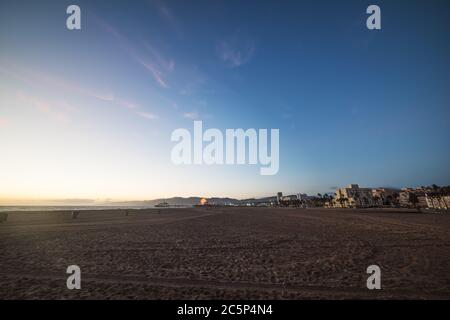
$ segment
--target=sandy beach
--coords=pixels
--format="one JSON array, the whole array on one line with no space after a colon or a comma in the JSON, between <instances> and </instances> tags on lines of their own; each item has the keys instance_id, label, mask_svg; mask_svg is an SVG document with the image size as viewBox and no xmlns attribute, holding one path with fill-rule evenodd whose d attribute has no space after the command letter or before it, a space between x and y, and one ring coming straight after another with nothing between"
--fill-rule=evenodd
<instances>
[{"instance_id":1,"label":"sandy beach","mask_svg":"<svg viewBox=\"0 0 450 320\"><path fill-rule=\"evenodd\" d=\"M193 208L130 210L127 217L124 210L81 211L77 219L72 219L71 212L10 212L7 221L0 223L0 299L7 299L393 299L450 299L450 215L419 213L412 211L387 210L263 208L237 208ZM366 286L366 268L373 264L380 266L382 273L382 290L368 290ZM66 286L66 267L76 264L81 268L81 290L68 290Z\"/></svg>"}]
</instances>

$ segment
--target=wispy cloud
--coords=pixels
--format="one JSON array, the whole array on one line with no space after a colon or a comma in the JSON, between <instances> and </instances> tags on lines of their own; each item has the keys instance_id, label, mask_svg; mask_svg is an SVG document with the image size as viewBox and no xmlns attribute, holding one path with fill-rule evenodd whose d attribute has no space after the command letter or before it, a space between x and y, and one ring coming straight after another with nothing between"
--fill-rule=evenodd
<instances>
[{"instance_id":1,"label":"wispy cloud","mask_svg":"<svg viewBox=\"0 0 450 320\"><path fill-rule=\"evenodd\" d=\"M217 54L220 59L228 66L232 68L238 67L243 65L249 62L253 56L255 51L255 47L254 43L250 41L244 42L240 41L236 39L222 41L216 45L216 50Z\"/></svg>"},{"instance_id":2,"label":"wispy cloud","mask_svg":"<svg viewBox=\"0 0 450 320\"><path fill-rule=\"evenodd\" d=\"M161 72L155 68L155 66L149 63L147 63L139 59L136 60L143 66L152 74L154 78L160 86L164 88L168 88L169 87L168 85L163 78Z\"/></svg>"},{"instance_id":3,"label":"wispy cloud","mask_svg":"<svg viewBox=\"0 0 450 320\"><path fill-rule=\"evenodd\" d=\"M173 72L175 62L164 59L159 53L148 44L145 45L146 49L151 52L152 57L157 62L150 61L144 58L144 54L143 54L134 46L127 40L128 39L110 25L101 19L97 19L98 24L107 32L115 38L118 42L121 48L136 62L142 66L152 75L154 79L160 86L164 88L168 88L169 86L167 82L164 78L164 74L158 66L159 64L169 70L171 68Z\"/></svg>"},{"instance_id":4,"label":"wispy cloud","mask_svg":"<svg viewBox=\"0 0 450 320\"><path fill-rule=\"evenodd\" d=\"M115 95L111 92L88 92L88 95L102 101L111 102L116 100Z\"/></svg>"},{"instance_id":5,"label":"wispy cloud","mask_svg":"<svg viewBox=\"0 0 450 320\"><path fill-rule=\"evenodd\" d=\"M119 106L123 107L132 111L137 115L144 118L151 120L154 120L160 118L156 114L149 112L145 111L141 111L142 107L136 103L121 99L115 99L115 101Z\"/></svg>"},{"instance_id":6,"label":"wispy cloud","mask_svg":"<svg viewBox=\"0 0 450 320\"><path fill-rule=\"evenodd\" d=\"M34 108L38 111L60 122L65 122L69 120L69 115L75 108L71 106L65 101L51 101L33 96L20 92L18 92L17 95L18 100L25 104Z\"/></svg>"},{"instance_id":7,"label":"wispy cloud","mask_svg":"<svg viewBox=\"0 0 450 320\"><path fill-rule=\"evenodd\" d=\"M189 119L194 120L199 119L199 113L196 111L192 111L194 112L187 112L183 113L183 117Z\"/></svg>"},{"instance_id":8,"label":"wispy cloud","mask_svg":"<svg viewBox=\"0 0 450 320\"><path fill-rule=\"evenodd\" d=\"M109 102L114 101L115 98L113 93L109 92L96 91L92 89L88 89L78 84L57 76L46 73L47 74L36 72L28 68L20 67L9 61L8 63L4 62L0 62L0 72L8 75L25 83L32 85L39 85L43 84L48 88L53 88L56 90L63 90L76 93L103 101Z\"/></svg>"},{"instance_id":9,"label":"wispy cloud","mask_svg":"<svg viewBox=\"0 0 450 320\"><path fill-rule=\"evenodd\" d=\"M136 104L132 102L120 99L115 99L114 101L119 105L125 108L130 109L136 109L140 107Z\"/></svg>"},{"instance_id":10,"label":"wispy cloud","mask_svg":"<svg viewBox=\"0 0 450 320\"><path fill-rule=\"evenodd\" d=\"M211 83L210 79L207 78L206 75L199 70L198 66L194 66L185 70L184 80L184 84L179 90L179 94L185 96L195 95L200 91L205 91L205 86L210 85Z\"/></svg>"},{"instance_id":11,"label":"wispy cloud","mask_svg":"<svg viewBox=\"0 0 450 320\"><path fill-rule=\"evenodd\" d=\"M174 33L181 37L183 34L181 24L179 19L167 5L167 4L163 3L163 1L158 0L154 0L152 1L148 1L153 4L152 8L156 8L157 11L162 20L165 22Z\"/></svg>"},{"instance_id":12,"label":"wispy cloud","mask_svg":"<svg viewBox=\"0 0 450 320\"><path fill-rule=\"evenodd\" d=\"M144 42L144 46L147 51L148 51L161 67L165 69L166 71L173 72L175 69L175 61L172 59L167 59L159 52L147 42Z\"/></svg>"},{"instance_id":13,"label":"wispy cloud","mask_svg":"<svg viewBox=\"0 0 450 320\"><path fill-rule=\"evenodd\" d=\"M147 112L137 112L138 115L144 118L151 120L157 119L159 117L154 114Z\"/></svg>"},{"instance_id":14,"label":"wispy cloud","mask_svg":"<svg viewBox=\"0 0 450 320\"><path fill-rule=\"evenodd\" d=\"M37 73L32 70L18 67L11 63L7 67L0 63L0 73L4 73L30 85L40 85L44 84L47 89L53 89L56 91L64 91L74 93L125 108L137 114L136 110L141 108L137 103L118 97L112 92L104 92L86 88L76 83L67 80L63 78L48 74ZM33 106L42 113L46 113L60 120L67 120L69 111L75 109L64 102L50 102L40 98L32 97L23 93L19 93L18 97L21 101ZM159 117L153 114L152 120Z\"/></svg>"},{"instance_id":15,"label":"wispy cloud","mask_svg":"<svg viewBox=\"0 0 450 320\"><path fill-rule=\"evenodd\" d=\"M5 118L1 117L0 118L0 128L5 127L8 125L8 122Z\"/></svg>"}]
</instances>

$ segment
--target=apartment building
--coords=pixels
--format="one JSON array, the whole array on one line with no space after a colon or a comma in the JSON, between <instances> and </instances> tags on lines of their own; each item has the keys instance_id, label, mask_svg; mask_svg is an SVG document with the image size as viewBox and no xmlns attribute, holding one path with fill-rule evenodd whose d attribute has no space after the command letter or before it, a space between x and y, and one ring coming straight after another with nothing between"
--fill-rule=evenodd
<instances>
[{"instance_id":1,"label":"apartment building","mask_svg":"<svg viewBox=\"0 0 450 320\"><path fill-rule=\"evenodd\" d=\"M352 208L357 208L370 207L376 205L373 199L373 194L371 188L360 188L358 184L351 184L344 188L337 189L335 198L333 200L333 207Z\"/></svg>"}]
</instances>

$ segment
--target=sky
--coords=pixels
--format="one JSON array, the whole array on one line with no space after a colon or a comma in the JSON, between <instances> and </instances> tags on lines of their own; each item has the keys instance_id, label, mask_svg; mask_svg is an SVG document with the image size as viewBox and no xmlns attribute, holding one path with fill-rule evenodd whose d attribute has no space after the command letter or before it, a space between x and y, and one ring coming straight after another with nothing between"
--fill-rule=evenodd
<instances>
[{"instance_id":1,"label":"sky","mask_svg":"<svg viewBox=\"0 0 450 320\"><path fill-rule=\"evenodd\" d=\"M226 196L240 198L268 196L282 190L285 194L304 192L309 194L333 192L335 188L353 183L375 187L394 187L450 184L450 41L450 4L446 1L237 1L61 1L2 1L0 8L0 204L45 199L141 200L177 196ZM259 165L175 165L171 160L171 133L178 128L193 130L193 120L202 120L204 128L280 129L280 167L276 176L259 175ZM381 9L382 30L368 30L366 7L376 3ZM81 8L81 30L68 30L66 8L75 3Z\"/></svg>"}]
</instances>

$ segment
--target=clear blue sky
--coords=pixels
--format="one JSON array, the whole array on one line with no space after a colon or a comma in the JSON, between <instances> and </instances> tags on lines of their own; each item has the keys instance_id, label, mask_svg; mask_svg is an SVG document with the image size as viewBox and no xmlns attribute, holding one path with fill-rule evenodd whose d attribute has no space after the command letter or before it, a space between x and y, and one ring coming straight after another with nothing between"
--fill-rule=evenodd
<instances>
[{"instance_id":1,"label":"clear blue sky","mask_svg":"<svg viewBox=\"0 0 450 320\"><path fill-rule=\"evenodd\" d=\"M450 183L450 40L450 5L447 1L133 1L14 1L0 2L0 199L37 198L144 199L182 195L249 197L271 195L278 191L316 193L332 192L334 187L355 183L365 186L413 186ZM171 132L180 127L191 129L195 118L201 120L206 128L280 128L280 172L274 176L259 176L259 166L175 166L170 162ZM82 31L68 31L65 26L66 9L69 4L79 4L82 15ZM371 31L366 28L366 7L371 4L380 5L382 14L382 30Z\"/></svg>"}]
</instances>

